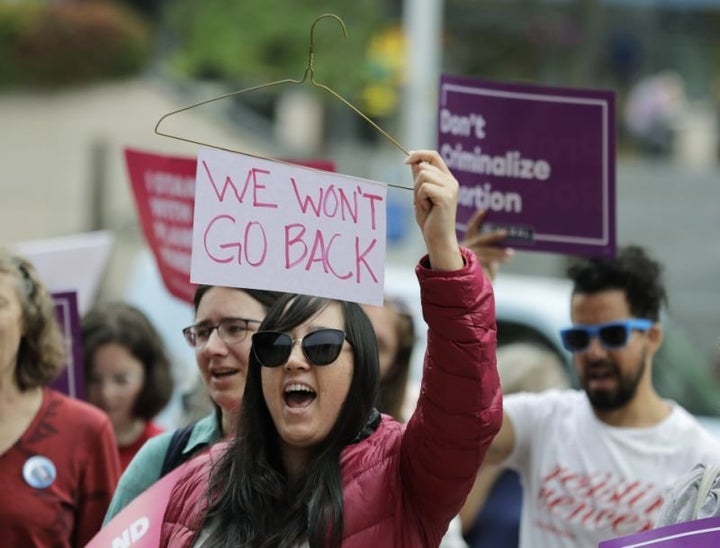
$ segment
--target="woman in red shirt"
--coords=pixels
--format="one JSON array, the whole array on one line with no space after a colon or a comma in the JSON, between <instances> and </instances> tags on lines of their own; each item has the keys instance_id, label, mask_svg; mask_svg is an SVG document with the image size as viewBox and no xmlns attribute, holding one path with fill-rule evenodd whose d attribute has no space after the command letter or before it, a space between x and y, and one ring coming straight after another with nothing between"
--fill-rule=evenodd
<instances>
[{"instance_id":1,"label":"woman in red shirt","mask_svg":"<svg viewBox=\"0 0 720 548\"><path fill-rule=\"evenodd\" d=\"M0 247L0 486L0 545L17 547L52 547L67 548L85 545L98 531L120 474L117 450L110 422L105 414L88 404L71 398L49 388L49 384L65 365L66 345L56 321L54 302L43 286L33 265L26 260Z\"/></svg>"},{"instance_id":2,"label":"woman in red shirt","mask_svg":"<svg viewBox=\"0 0 720 548\"><path fill-rule=\"evenodd\" d=\"M107 413L112 423L118 445L122 470L123 471L146 440L164 431L151 420L169 402L173 387L170 363L159 335L147 317L137 308L120 301L97 306L82 318L82 335L85 377L89 401Z\"/></svg>"}]
</instances>

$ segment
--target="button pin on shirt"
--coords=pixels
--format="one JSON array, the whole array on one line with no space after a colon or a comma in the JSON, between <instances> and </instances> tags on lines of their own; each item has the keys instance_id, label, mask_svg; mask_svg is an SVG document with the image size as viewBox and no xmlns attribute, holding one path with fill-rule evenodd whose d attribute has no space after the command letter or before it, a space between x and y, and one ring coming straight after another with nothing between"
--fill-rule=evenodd
<instances>
[{"instance_id":1,"label":"button pin on shirt","mask_svg":"<svg viewBox=\"0 0 720 548\"><path fill-rule=\"evenodd\" d=\"M54 481L56 477L56 468L54 464L48 457L37 455L28 459L23 466L22 475L27 484L38 489L43 489L51 485Z\"/></svg>"}]
</instances>

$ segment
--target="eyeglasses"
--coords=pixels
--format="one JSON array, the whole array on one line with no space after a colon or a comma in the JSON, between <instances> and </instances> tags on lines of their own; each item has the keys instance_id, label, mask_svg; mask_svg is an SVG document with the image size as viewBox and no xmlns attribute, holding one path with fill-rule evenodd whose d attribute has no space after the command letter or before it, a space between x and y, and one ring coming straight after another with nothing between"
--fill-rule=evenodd
<instances>
[{"instance_id":1,"label":"eyeglasses","mask_svg":"<svg viewBox=\"0 0 720 548\"><path fill-rule=\"evenodd\" d=\"M261 324L259 320L240 318L227 318L214 325L199 324L187 327L182 330L183 335L190 346L194 348L199 348L204 346L208 342L213 330L217 329L218 334L223 341L228 344L236 344L245 340L250 329L249 324L252 323Z\"/></svg>"},{"instance_id":2,"label":"eyeglasses","mask_svg":"<svg viewBox=\"0 0 720 548\"><path fill-rule=\"evenodd\" d=\"M294 344L299 341L303 354L310 364L318 366L329 365L337 359L343 347L345 339L345 334L343 330L325 328L312 332L301 338L292 339L288 334L276 331L260 331L252 334L252 349L255 356L262 366L269 367L277 367L286 363L290 357Z\"/></svg>"},{"instance_id":3,"label":"eyeglasses","mask_svg":"<svg viewBox=\"0 0 720 548\"><path fill-rule=\"evenodd\" d=\"M619 349L628 343L632 330L646 331L655 323L647 319L632 318L625 320L617 321L594 325L579 325L564 329L560 332L564 348L571 352L581 352L587 349L593 336L597 336L602 346L608 349Z\"/></svg>"}]
</instances>

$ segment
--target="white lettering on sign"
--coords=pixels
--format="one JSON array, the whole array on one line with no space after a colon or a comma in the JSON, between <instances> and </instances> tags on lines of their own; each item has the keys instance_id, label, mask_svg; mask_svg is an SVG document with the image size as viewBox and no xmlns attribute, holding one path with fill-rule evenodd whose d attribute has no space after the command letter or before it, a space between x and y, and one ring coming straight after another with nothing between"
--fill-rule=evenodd
<instances>
[{"instance_id":1,"label":"white lettering on sign","mask_svg":"<svg viewBox=\"0 0 720 548\"><path fill-rule=\"evenodd\" d=\"M134 522L122 532L120 537L113 538L112 548L126 548L135 544L148 532L150 524L149 519L143 516Z\"/></svg>"}]
</instances>

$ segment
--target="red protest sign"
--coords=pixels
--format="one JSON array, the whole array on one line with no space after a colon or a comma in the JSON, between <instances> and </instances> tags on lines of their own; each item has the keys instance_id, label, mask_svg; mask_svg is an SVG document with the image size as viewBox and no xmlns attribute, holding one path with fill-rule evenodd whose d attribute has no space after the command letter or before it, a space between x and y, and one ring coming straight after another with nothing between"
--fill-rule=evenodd
<instances>
[{"instance_id":1,"label":"red protest sign","mask_svg":"<svg viewBox=\"0 0 720 548\"><path fill-rule=\"evenodd\" d=\"M190 282L190 271L195 194L196 158L163 155L130 149L125 149L125 159L137 210L144 236L155 258L163 283L171 294L191 304L196 285ZM326 171L335 171L334 163L322 160L291 160L292 163Z\"/></svg>"},{"instance_id":2,"label":"red protest sign","mask_svg":"<svg viewBox=\"0 0 720 548\"><path fill-rule=\"evenodd\" d=\"M192 302L195 285L190 283L190 268L195 186L196 158L166 156L126 149L125 154L126 163L137 210L143 233L157 263L163 282L170 293L182 300Z\"/></svg>"}]
</instances>

